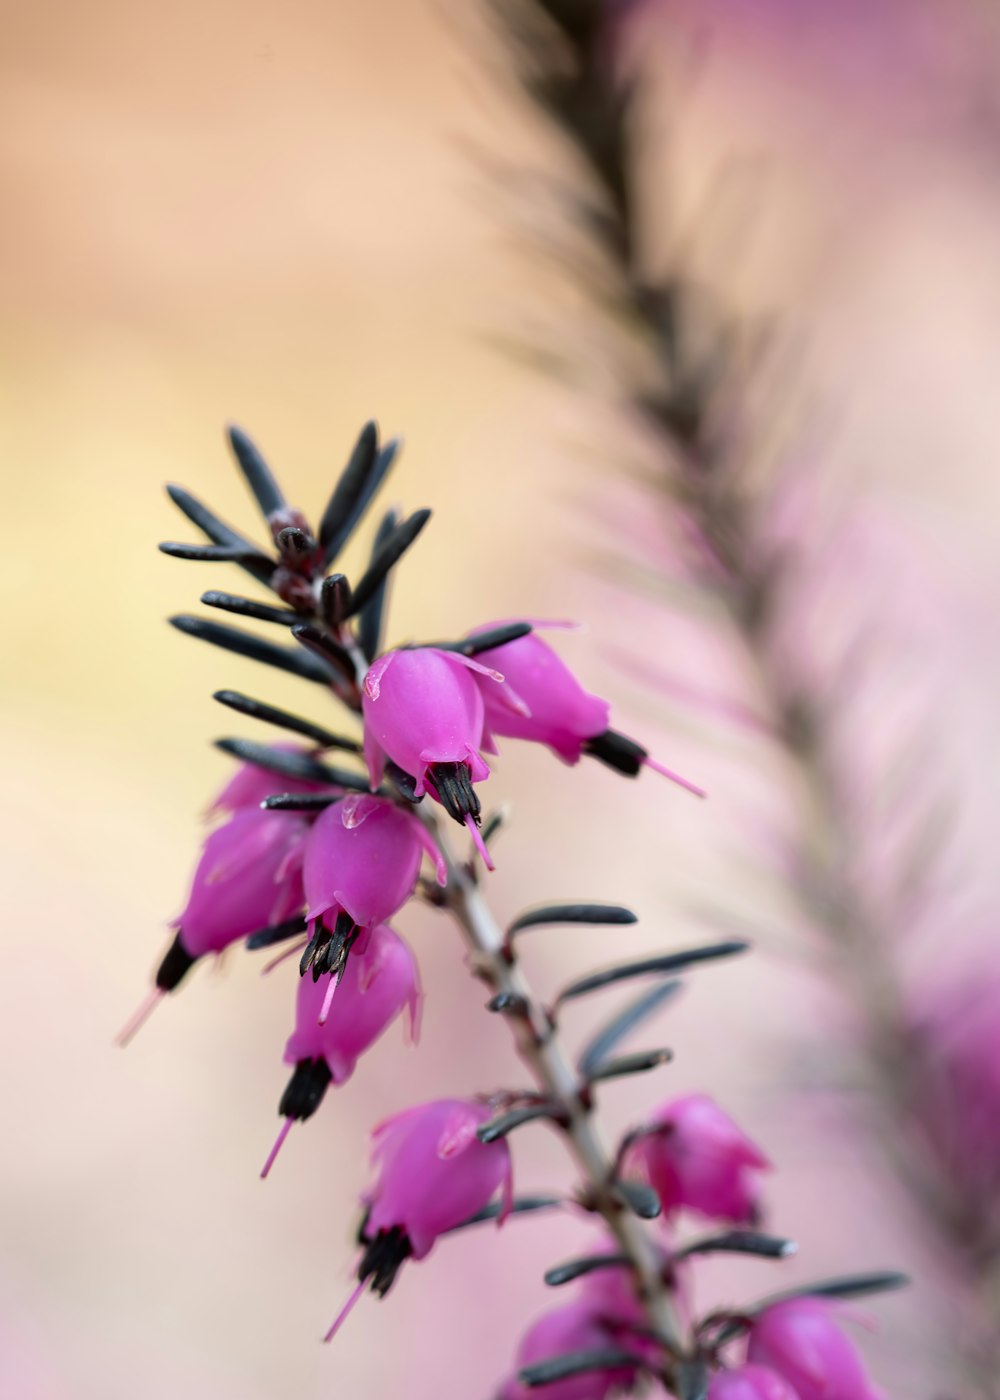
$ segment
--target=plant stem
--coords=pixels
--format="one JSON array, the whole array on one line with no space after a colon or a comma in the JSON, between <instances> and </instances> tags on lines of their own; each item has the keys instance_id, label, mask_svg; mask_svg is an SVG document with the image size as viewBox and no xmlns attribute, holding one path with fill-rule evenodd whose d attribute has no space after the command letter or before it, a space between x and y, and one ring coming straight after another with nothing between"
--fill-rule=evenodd
<instances>
[{"instance_id":1,"label":"plant stem","mask_svg":"<svg viewBox=\"0 0 1000 1400\"><path fill-rule=\"evenodd\" d=\"M639 1293L656 1333L678 1362L690 1356L692 1348L663 1275L662 1257L650 1232L619 1198L614 1189L614 1164L602 1140L591 1101L544 1006L539 1002L512 951L505 947L504 937L469 867L456 859L432 813L421 807L420 814L443 852L449 879L439 898L458 924L467 947L473 972L495 993L508 993L513 1004L501 1012L510 1027L519 1053L544 1097L562 1109L561 1125L580 1170L587 1204L602 1216L623 1254L629 1257Z\"/></svg>"},{"instance_id":2,"label":"plant stem","mask_svg":"<svg viewBox=\"0 0 1000 1400\"><path fill-rule=\"evenodd\" d=\"M635 130L637 83L620 81L615 71L612 9L602 0L521 0L495 8L524 86L547 119L559 128L584 162L597 198L580 206L588 229L618 280L620 299L637 339L644 342L654 362L655 388L636 393L635 405L660 438L671 484L707 544L712 563L702 582L720 599L757 675L759 697L784 753L798 796L805 884L794 891L811 924L822 933L834 968L859 1014L869 1075L882 1115L879 1127L888 1158L921 1209L942 1248L982 1295L983 1335L970 1339L963 1358L982 1394L994 1397L1000 1354L1000 1290L996 1289L997 1254L977 1260L956 1186L930 1158L918 1162L908 1150L915 1072L904 994L885 924L852 874L851 826L841 806L827 723L817 697L790 686L770 645L784 587L796 588L771 561L753 501L747 495L731 450L731 432L719 432L719 422L731 418L733 404L722 400L726 327L718 337L717 354L692 351L683 314L685 283L680 271L653 285L639 271L640 222L633 190L638 151Z\"/></svg>"}]
</instances>

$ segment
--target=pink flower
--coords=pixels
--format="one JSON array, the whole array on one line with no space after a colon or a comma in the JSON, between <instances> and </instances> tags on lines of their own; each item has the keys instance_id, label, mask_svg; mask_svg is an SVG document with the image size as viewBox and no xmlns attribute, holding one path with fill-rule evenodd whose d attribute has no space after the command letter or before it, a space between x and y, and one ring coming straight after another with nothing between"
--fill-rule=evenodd
<instances>
[{"instance_id":1,"label":"pink flower","mask_svg":"<svg viewBox=\"0 0 1000 1400\"><path fill-rule=\"evenodd\" d=\"M372 1291L385 1296L405 1259L424 1259L440 1235L466 1221L489 1203L499 1188L503 1187L504 1205L501 1221L512 1202L511 1154L504 1138L484 1145L476 1136L477 1129L494 1115L486 1104L457 1099L441 1099L408 1109L382 1122L372 1133L372 1161L378 1172L376 1183L361 1197L366 1213L359 1236L364 1250L357 1269L358 1285L325 1337L330 1341L369 1280Z\"/></svg>"},{"instance_id":2,"label":"pink flower","mask_svg":"<svg viewBox=\"0 0 1000 1400\"><path fill-rule=\"evenodd\" d=\"M319 1019L326 988L309 978L301 978L298 985L295 1027L287 1043L283 1059L296 1067L281 1100L279 1111L286 1121L260 1175L266 1177L293 1122L308 1119L319 1106L329 1084L342 1085L352 1076L359 1056L376 1042L404 1008L408 1008L410 1037L415 1038L422 994L417 966L408 945L386 924L373 928L363 953L354 952L347 965L337 994L336 1015L321 1024Z\"/></svg>"},{"instance_id":3,"label":"pink flower","mask_svg":"<svg viewBox=\"0 0 1000 1400\"><path fill-rule=\"evenodd\" d=\"M155 975L155 987L117 1039L126 1045L165 992L174 990L197 960L210 953L219 953L232 943L260 929L286 921L301 910L304 900L302 865L308 822L295 814L251 807L238 809L227 822L212 831L205 841L185 908L172 924L178 931Z\"/></svg>"},{"instance_id":4,"label":"pink flower","mask_svg":"<svg viewBox=\"0 0 1000 1400\"><path fill-rule=\"evenodd\" d=\"M299 967L303 975L310 967L315 981L325 973L341 974L352 946L363 953L369 930L393 917L414 891L424 853L435 862L439 884L445 884L446 870L442 857L419 818L386 799L355 793L322 811L310 833L305 847L304 878L308 920L313 930ZM325 1021L336 983L329 981L319 1018Z\"/></svg>"},{"instance_id":5,"label":"pink flower","mask_svg":"<svg viewBox=\"0 0 1000 1400\"><path fill-rule=\"evenodd\" d=\"M793 1388L798 1400L880 1400L880 1394L870 1382L857 1350L832 1320L830 1304L820 1299L804 1297L778 1303L764 1311L754 1322L750 1336L748 1359L779 1373Z\"/></svg>"},{"instance_id":6,"label":"pink flower","mask_svg":"<svg viewBox=\"0 0 1000 1400\"><path fill-rule=\"evenodd\" d=\"M544 1314L536 1320L522 1338L517 1354L517 1371L572 1352L598 1350L621 1345L613 1329L606 1325L586 1295L581 1294L574 1302ZM630 1390L634 1387L638 1373L635 1367L619 1367L612 1369L591 1371L552 1382L539 1389L526 1386L515 1376L506 1382L500 1394L500 1400L526 1400L541 1393L551 1400L602 1400L612 1392Z\"/></svg>"},{"instance_id":7,"label":"pink flower","mask_svg":"<svg viewBox=\"0 0 1000 1400\"><path fill-rule=\"evenodd\" d=\"M708 1400L800 1400L798 1394L784 1378L776 1372L765 1367L754 1364L747 1364L734 1369L718 1373L714 1376L709 1387Z\"/></svg>"},{"instance_id":8,"label":"pink flower","mask_svg":"<svg viewBox=\"0 0 1000 1400\"><path fill-rule=\"evenodd\" d=\"M413 779L417 798L428 792L456 821L467 826L488 865L490 860L478 835L481 805L473 785L487 778L490 771L480 752L483 740L484 700L473 674L485 675L499 691L504 677L461 654L430 648L416 648L388 652L373 663L366 676L362 696L365 727L365 754L374 783L380 782L387 757Z\"/></svg>"},{"instance_id":9,"label":"pink flower","mask_svg":"<svg viewBox=\"0 0 1000 1400\"><path fill-rule=\"evenodd\" d=\"M506 736L544 744L567 764L576 764L584 752L633 777L646 765L702 797L704 792L650 758L644 747L609 728L610 704L586 691L555 651L534 631L478 656L485 666L500 668L507 686L507 692L487 675L477 677L484 702L487 751L495 751L493 736ZM509 703L510 690L524 703L525 710L514 710ZM506 624L494 623L473 630L470 637Z\"/></svg>"},{"instance_id":10,"label":"pink flower","mask_svg":"<svg viewBox=\"0 0 1000 1400\"><path fill-rule=\"evenodd\" d=\"M712 1218L724 1219L739 1223L752 1223L758 1216L756 1173L771 1165L756 1146L709 1096L694 1094L677 1099L661 1108L650 1121L651 1131L640 1136L629 1151L628 1165L640 1169L659 1196L665 1216L684 1207Z\"/></svg>"}]
</instances>

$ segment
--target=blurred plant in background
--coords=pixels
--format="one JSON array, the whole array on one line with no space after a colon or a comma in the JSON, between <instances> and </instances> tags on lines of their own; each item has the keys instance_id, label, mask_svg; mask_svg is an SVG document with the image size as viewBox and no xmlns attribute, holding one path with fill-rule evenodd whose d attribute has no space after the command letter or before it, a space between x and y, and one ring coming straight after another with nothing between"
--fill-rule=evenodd
<instances>
[{"instance_id":1,"label":"blurred plant in background","mask_svg":"<svg viewBox=\"0 0 1000 1400\"><path fill-rule=\"evenodd\" d=\"M942 971L957 919L970 917L945 894L951 794L938 770L927 689L905 694L877 665L881 607L896 581L861 512L847 513L784 425L795 380L790 360L771 353L770 336L732 316L688 263L680 237L663 271L651 271L658 250L644 217L665 164L650 118L656 75L649 39L653 26L663 33L683 7L579 0L524 0L493 8L524 88L579 159L574 185L561 191L567 250L563 263L607 314L608 339L630 380L633 407L669 498L661 540L665 578L700 590L729 645L740 650L746 693L715 697L715 713L745 716L782 753L789 805L781 833L754 840L754 854L794 897L809 954L822 949L819 976L842 997L842 1036L835 1058L824 1044L824 1075L866 1090L865 1132L876 1136L916 1207L914 1215L957 1293L956 1309L932 1344L950 1353L957 1395L1000 1395L1000 1012L996 959ZM933 975L919 971L911 954L919 939L937 953ZM878 33L891 43L894 18L881 7ZM641 525L644 553L650 555L651 524ZM909 598L914 621L928 596ZM769 13L780 45L784 19Z\"/></svg>"}]
</instances>

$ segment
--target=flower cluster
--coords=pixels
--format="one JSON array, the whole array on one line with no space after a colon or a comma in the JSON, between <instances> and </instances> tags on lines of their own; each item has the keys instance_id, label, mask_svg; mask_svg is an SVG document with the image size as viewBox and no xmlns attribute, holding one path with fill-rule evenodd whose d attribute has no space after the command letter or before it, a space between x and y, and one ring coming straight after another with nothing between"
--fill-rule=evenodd
<instances>
[{"instance_id":1,"label":"flower cluster","mask_svg":"<svg viewBox=\"0 0 1000 1400\"><path fill-rule=\"evenodd\" d=\"M542 1316L524 1336L505 1400L543 1385L554 1400L590 1400L657 1382L680 1400L707 1394L717 1400L873 1400L861 1363L831 1316L829 1300L898 1283L897 1275L849 1278L776 1301L695 1316L688 1276L698 1256L726 1250L780 1259L791 1243L762 1232L758 1178L770 1165L761 1151L709 1097L696 1093L665 1104L606 1156L593 1122L596 1083L654 1068L670 1057L665 1050L619 1054L619 1046L674 991L679 970L744 951L735 940L617 964L569 983L548 1007L535 998L519 966L516 939L545 922L627 925L635 916L619 905L569 904L530 909L503 932L491 918L480 888L495 819L483 816L482 793L499 741L512 738L544 745L569 765L589 755L628 777L652 768L699 792L610 725L609 705L584 689L541 633L549 624L518 620L483 625L453 642L382 647L388 576L429 518L425 510L401 522L390 511L377 531L370 565L354 584L331 569L390 467L395 451L366 426L315 532L285 498L255 446L237 429L230 436L235 455L270 528L273 553L250 542L180 487L169 494L210 543L161 546L175 557L235 562L276 594L281 606L214 591L202 595L204 604L288 629L293 647L193 615L172 619L180 630L316 682L360 723L359 737L345 736L233 690L216 692L225 706L296 736L294 742L218 741L241 764L212 807L215 818L150 996L122 1038L204 957L242 941L253 951L284 945L272 966L298 955L294 1024L283 1057L293 1071L278 1105L282 1128L261 1175L267 1175L292 1125L312 1117L330 1088L348 1081L365 1051L404 1013L414 1038L422 996L414 954L391 923L415 896L450 913L492 992L489 1008L509 1021L536 1089L431 1100L388 1118L372 1134L373 1184L362 1194L355 1290L328 1333L329 1340L365 1288L385 1296L406 1260L424 1260L440 1237L476 1223L556 1206L603 1218L602 1248L549 1272L553 1287L580 1279L576 1299ZM508 1134L532 1119L544 1119L568 1138L585 1173L574 1196L515 1197ZM558 1035L563 1002L639 976L653 984L601 1029L574 1064ZM451 853L445 816L472 839L466 858ZM690 1216L710 1220L712 1234L683 1238Z\"/></svg>"}]
</instances>

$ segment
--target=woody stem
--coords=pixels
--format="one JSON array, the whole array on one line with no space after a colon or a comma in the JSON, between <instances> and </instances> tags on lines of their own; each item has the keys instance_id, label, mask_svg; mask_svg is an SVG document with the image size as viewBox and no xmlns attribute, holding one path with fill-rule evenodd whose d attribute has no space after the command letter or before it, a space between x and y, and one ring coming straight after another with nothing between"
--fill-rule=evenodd
<instances>
[{"instance_id":1,"label":"woody stem","mask_svg":"<svg viewBox=\"0 0 1000 1400\"><path fill-rule=\"evenodd\" d=\"M510 1027L520 1055L546 1100L561 1107L560 1123L581 1173L587 1203L603 1217L620 1250L630 1261L639 1294L655 1330L675 1359L684 1360L692 1352L670 1291L663 1279L661 1258L652 1235L614 1192L615 1165L603 1142L590 1098L564 1047L556 1027L534 993L468 867L455 858L431 811L420 811L444 856L449 879L440 899L460 927L474 972L497 994L504 995L502 1014Z\"/></svg>"}]
</instances>

